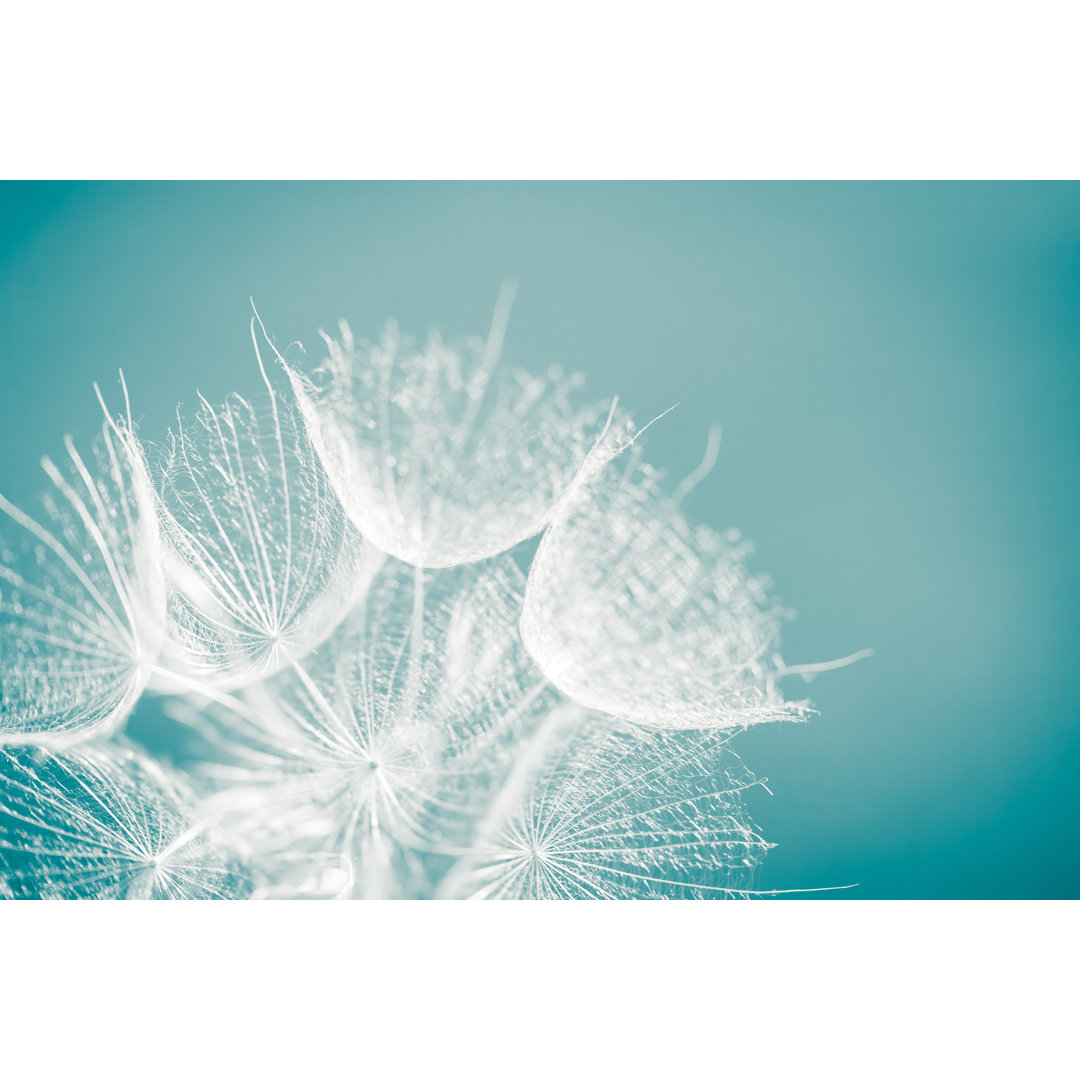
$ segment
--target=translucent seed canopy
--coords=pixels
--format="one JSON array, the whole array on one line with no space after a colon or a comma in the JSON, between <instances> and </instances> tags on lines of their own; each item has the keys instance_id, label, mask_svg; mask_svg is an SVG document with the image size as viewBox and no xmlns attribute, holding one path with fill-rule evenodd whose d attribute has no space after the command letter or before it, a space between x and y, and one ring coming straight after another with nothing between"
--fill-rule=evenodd
<instances>
[{"instance_id":1,"label":"translucent seed canopy","mask_svg":"<svg viewBox=\"0 0 1080 1080\"><path fill-rule=\"evenodd\" d=\"M214 800L215 812L226 825L255 838L256 851L273 859L301 847L340 854L358 894L383 895L405 886L421 894L436 871L427 860L463 843L485 811L493 789L509 768L513 743L534 728L549 709L553 693L520 644L516 625L524 582L521 573L509 558L482 567L429 572L390 560L337 632L301 667L247 693L251 719L232 724L234 785Z\"/></svg>"},{"instance_id":2,"label":"translucent seed canopy","mask_svg":"<svg viewBox=\"0 0 1080 1080\"><path fill-rule=\"evenodd\" d=\"M443 892L447 896L482 899L599 899L739 897L753 890L755 869L769 846L754 829L744 803L744 792L758 782L728 745L729 737L716 731L654 732L621 728L610 718L556 714L519 760L473 850L448 875Z\"/></svg>"},{"instance_id":3,"label":"translucent seed canopy","mask_svg":"<svg viewBox=\"0 0 1080 1080\"><path fill-rule=\"evenodd\" d=\"M0 496L0 691L0 743L40 742L57 746L79 741L112 729L123 720L141 694L161 648L165 618L165 587L153 491L144 454L128 426L108 421L86 461L68 438L68 459L63 469L46 458L42 463L54 489L43 497L44 515L34 519Z\"/></svg>"},{"instance_id":4,"label":"translucent seed canopy","mask_svg":"<svg viewBox=\"0 0 1080 1080\"><path fill-rule=\"evenodd\" d=\"M274 674L318 645L335 627L363 589L381 556L370 549L349 523L294 407L270 390L269 399L256 406L233 394L217 409L203 399L192 421L180 420L162 455L160 484L164 534L169 542L170 626L167 657L170 667L184 675L231 688Z\"/></svg>"},{"instance_id":5,"label":"translucent seed canopy","mask_svg":"<svg viewBox=\"0 0 1080 1080\"><path fill-rule=\"evenodd\" d=\"M503 338L499 312L491 336L452 346L433 333L420 348L390 323L377 344L356 343L346 323L340 323L341 342L326 339L330 355L309 375L290 370L298 402L336 490L354 524L373 544L406 562L431 568L474 562L506 550L542 529L584 460L607 410L575 404L572 398L581 380L553 369L541 377L497 365Z\"/></svg>"},{"instance_id":6,"label":"translucent seed canopy","mask_svg":"<svg viewBox=\"0 0 1080 1080\"><path fill-rule=\"evenodd\" d=\"M378 344L357 344L345 323L323 362L308 372L283 359L269 378L251 325L266 394L213 404L200 397L149 461L130 422L107 420L91 455L44 466L53 486L37 519L0 498L0 898L723 898L755 895L756 867L768 847L752 823L744 795L758 783L731 748L733 734L749 724L806 715L807 703L785 703L777 688L783 677L840 667L860 657L786 667L777 653L782 612L739 536L690 524L679 504L715 460L719 433L711 434L705 461L668 496L659 474L643 462L640 433L616 404L579 405L579 380L552 369L541 379L499 364L509 301L503 294L489 336L448 345L435 333L418 345L390 324ZM150 698L117 733L145 689ZM509 550L539 532L539 544Z\"/></svg>"},{"instance_id":7,"label":"translucent seed canopy","mask_svg":"<svg viewBox=\"0 0 1080 1080\"><path fill-rule=\"evenodd\" d=\"M585 707L658 728L732 727L799 714L799 706L785 704L773 690L768 671L778 640L782 611L768 598L768 581L747 571L748 546L733 532L722 535L707 528L691 526L661 489L658 475L641 461L635 447L590 474L565 501L542 540L530 569L521 626L525 645L555 686Z\"/></svg>"},{"instance_id":8,"label":"translucent seed canopy","mask_svg":"<svg viewBox=\"0 0 1080 1080\"><path fill-rule=\"evenodd\" d=\"M0 876L12 897L30 899L209 899L239 897L251 891L245 874L210 838L200 824L190 794L150 760L122 746L88 746L60 754L26 746L0 750Z\"/></svg>"},{"instance_id":9,"label":"translucent seed canopy","mask_svg":"<svg viewBox=\"0 0 1080 1080\"><path fill-rule=\"evenodd\" d=\"M507 747L542 716L552 692L520 644L516 626L524 584L521 573L509 558L481 567L432 573L391 561L376 578L366 596L301 676L279 680L267 690L280 711L273 729L284 760L304 763L314 772L337 775L339 784L325 786L343 847L361 864L379 860L375 834L386 834L401 843L428 848L453 841L484 808L492 779L508 766ZM362 880L378 867L359 865L356 876Z\"/></svg>"}]
</instances>

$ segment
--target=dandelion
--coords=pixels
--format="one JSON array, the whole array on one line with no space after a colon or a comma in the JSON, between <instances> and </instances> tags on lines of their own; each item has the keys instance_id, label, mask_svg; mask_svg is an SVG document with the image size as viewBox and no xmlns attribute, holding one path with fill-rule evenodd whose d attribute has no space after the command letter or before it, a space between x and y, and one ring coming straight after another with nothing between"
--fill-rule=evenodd
<instances>
[{"instance_id":1,"label":"dandelion","mask_svg":"<svg viewBox=\"0 0 1080 1080\"><path fill-rule=\"evenodd\" d=\"M544 380L499 367L510 293L502 294L489 337L450 346L434 334L419 348L390 325L378 345L357 345L346 324L321 367L304 375L278 355L295 401L267 376L253 319L250 327L266 395L199 404L149 460L127 420L108 419L89 461L68 440L69 468L44 465L55 487L42 524L0 498L12 535L0 545L0 744L0 784L0 897L256 897L693 898L757 896L756 869L769 846L752 823L746 792L760 786L731 746L746 725L808 715L808 704L783 700L780 681L853 661L785 666L778 653L781 610L739 536L691 524L679 504L717 452L714 436L702 466L668 496L658 473L643 461L640 432L614 403L583 407L573 400L581 381L552 370ZM145 690L166 698L159 710L142 710L121 739L117 729ZM543 532L532 557L521 541Z\"/></svg>"},{"instance_id":2,"label":"dandelion","mask_svg":"<svg viewBox=\"0 0 1080 1080\"><path fill-rule=\"evenodd\" d=\"M361 592L377 561L347 520L293 406L281 399L263 370L269 400L260 408L233 394L216 410L203 397L193 422L180 421L161 458L163 529L171 554L167 661L175 673L220 687L235 687L267 677L305 656L331 632Z\"/></svg>"},{"instance_id":3,"label":"dandelion","mask_svg":"<svg viewBox=\"0 0 1080 1080\"><path fill-rule=\"evenodd\" d=\"M33 742L60 746L110 731L127 716L149 681L162 644L165 619L165 591L153 490L144 454L129 421L106 420L89 462L81 456L70 438L65 441L69 462L63 470L46 457L42 465L55 490L44 497L45 521L36 520L0 496L0 506L8 526L0 543L0 744Z\"/></svg>"},{"instance_id":4,"label":"dandelion","mask_svg":"<svg viewBox=\"0 0 1080 1080\"><path fill-rule=\"evenodd\" d=\"M443 895L482 899L622 899L659 897L743 896L753 891L754 871L769 846L750 824L743 793L760 782L749 773L729 745L730 735L714 732L645 732L622 728L607 717L584 718L572 708L555 714L525 749L476 840L475 847L447 876Z\"/></svg>"},{"instance_id":5,"label":"dandelion","mask_svg":"<svg viewBox=\"0 0 1080 1080\"><path fill-rule=\"evenodd\" d=\"M199 818L193 797L178 780L132 749L113 745L109 749L89 746L59 754L32 747L0 748L0 877L11 897L50 899L202 899L239 897L251 890L245 874L210 838Z\"/></svg>"},{"instance_id":6,"label":"dandelion","mask_svg":"<svg viewBox=\"0 0 1080 1080\"><path fill-rule=\"evenodd\" d=\"M769 598L769 579L749 573L746 562L751 549L734 530L721 534L702 526L692 526L679 511L677 499L664 495L659 474L644 462L636 445L617 455L607 444L561 507L542 540L530 568L521 626L525 645L552 682L581 706L657 728L730 728L806 714L805 706L783 702L776 690L772 667L784 611Z\"/></svg>"},{"instance_id":7,"label":"dandelion","mask_svg":"<svg viewBox=\"0 0 1080 1080\"><path fill-rule=\"evenodd\" d=\"M604 408L575 406L570 399L582 382L553 367L544 378L498 367L512 292L504 288L488 337L451 347L433 332L421 349L390 323L377 345L358 343L342 321L340 342L323 335L330 355L310 376L289 368L296 395L310 434L349 517L364 536L381 549L406 562L424 567L442 567L483 560L506 550L543 529L585 459Z\"/></svg>"},{"instance_id":8,"label":"dandelion","mask_svg":"<svg viewBox=\"0 0 1080 1080\"><path fill-rule=\"evenodd\" d=\"M513 747L549 709L552 692L521 646L516 627L525 581L512 559L502 559L491 565L451 572L425 571L390 560L350 616L309 662L245 694L246 716L224 716L217 738L225 740L232 785L214 799L214 811L230 830L247 836L251 854L276 858L304 847L338 856L351 888L364 895L428 892L445 855L464 844L490 799L490 791L509 767Z\"/></svg>"}]
</instances>

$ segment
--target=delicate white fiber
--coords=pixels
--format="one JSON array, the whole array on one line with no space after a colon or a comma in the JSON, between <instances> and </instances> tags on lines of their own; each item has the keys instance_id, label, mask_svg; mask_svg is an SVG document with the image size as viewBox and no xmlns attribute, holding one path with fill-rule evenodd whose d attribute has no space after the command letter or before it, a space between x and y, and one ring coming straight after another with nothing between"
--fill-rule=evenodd
<instances>
[{"instance_id":1,"label":"delicate white fiber","mask_svg":"<svg viewBox=\"0 0 1080 1080\"><path fill-rule=\"evenodd\" d=\"M244 836L250 855L274 863L299 849L335 855L351 889L364 896L428 892L435 858L460 849L487 808L492 789L509 768L519 739L536 727L555 696L522 648L516 627L524 581L511 559L480 567L429 572L390 560L366 594L317 655L246 694L243 713L220 716L213 737L226 745L227 768L218 773L225 786L211 801L211 812L230 832Z\"/></svg>"},{"instance_id":2,"label":"delicate white fiber","mask_svg":"<svg viewBox=\"0 0 1080 1080\"><path fill-rule=\"evenodd\" d=\"M379 559L347 520L294 408L267 383L268 399L257 407L234 394L218 409L200 397L200 407L192 420L180 419L162 457L160 486L170 575L168 665L174 672L228 688L257 681L303 657L326 637L361 594Z\"/></svg>"},{"instance_id":3,"label":"delicate white fiber","mask_svg":"<svg viewBox=\"0 0 1080 1080\"><path fill-rule=\"evenodd\" d=\"M506 550L542 529L585 459L606 409L574 404L581 377L566 377L555 367L541 377L499 365L510 299L503 293L489 337L448 345L435 332L419 347L391 322L376 345L357 342L346 323L340 323L341 341L324 338L330 355L309 375L290 369L299 405L339 497L357 528L376 546L411 564L437 568L482 560Z\"/></svg>"},{"instance_id":4,"label":"delicate white fiber","mask_svg":"<svg viewBox=\"0 0 1080 1080\"><path fill-rule=\"evenodd\" d=\"M807 703L783 701L780 682L853 662L785 665L777 651L783 612L739 535L690 523L680 505L719 453L719 429L712 431L704 462L670 494L643 456L642 432L615 403L579 404L580 379L553 369L541 379L499 364L510 297L502 295L489 336L449 346L434 333L419 347L390 325L377 345L357 344L345 323L322 365L306 373L274 351L289 377L265 369L255 319L250 326L266 393L199 405L149 457L127 420L108 419L90 458L68 443L68 466L44 465L54 487L39 521L0 497L0 890L2 898L718 898L760 896L755 872L769 845L753 826L746 793L759 785L731 747L738 730L755 723L808 716ZM520 543L542 531L535 553Z\"/></svg>"},{"instance_id":5,"label":"delicate white fiber","mask_svg":"<svg viewBox=\"0 0 1080 1080\"><path fill-rule=\"evenodd\" d=\"M123 746L89 746L59 754L28 746L0 750L0 876L10 897L38 899L202 899L238 897L250 893L249 879L212 840L200 818L193 798L181 783L144 757Z\"/></svg>"},{"instance_id":6,"label":"delicate white fiber","mask_svg":"<svg viewBox=\"0 0 1080 1080\"><path fill-rule=\"evenodd\" d=\"M643 461L637 445L599 458L571 492L545 534L531 565L521 625L525 644L550 680L571 698L586 707L657 728L728 728L802 715L804 709L781 700L770 677L783 612L769 596L769 581L746 567L750 548L734 531L723 534L689 523L662 490L658 474Z\"/></svg>"},{"instance_id":7,"label":"delicate white fiber","mask_svg":"<svg viewBox=\"0 0 1080 1080\"><path fill-rule=\"evenodd\" d=\"M108 419L87 460L67 438L68 461L63 469L47 458L42 463L54 489L43 497L44 515L35 519L0 496L0 733L0 744L34 743L61 746L112 730L126 717L146 686L160 651L165 625L165 588L153 494L145 457L127 422Z\"/></svg>"},{"instance_id":8,"label":"delicate white fiber","mask_svg":"<svg viewBox=\"0 0 1080 1080\"><path fill-rule=\"evenodd\" d=\"M744 896L753 891L754 871L768 845L749 823L743 801L744 791L758 783L730 748L728 736L713 732L652 733L623 728L609 718L579 716L570 711L555 715L525 750L478 836L473 849L447 876L443 894L478 899L675 898Z\"/></svg>"}]
</instances>

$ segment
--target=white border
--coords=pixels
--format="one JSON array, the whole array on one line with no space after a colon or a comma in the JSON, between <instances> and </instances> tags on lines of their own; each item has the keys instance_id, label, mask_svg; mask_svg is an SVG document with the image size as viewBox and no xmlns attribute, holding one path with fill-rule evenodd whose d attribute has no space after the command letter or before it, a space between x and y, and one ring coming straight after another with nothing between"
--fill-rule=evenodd
<instances>
[{"instance_id":1,"label":"white border","mask_svg":"<svg viewBox=\"0 0 1080 1080\"><path fill-rule=\"evenodd\" d=\"M1080 171L1075 125L1077 10L1075 3L1028 0L1024 5L944 0L868 3L846 0L637 4L573 0L534 4L462 1L283 5L195 0L181 7L109 0L93 3L6 4L0 17L1 177L12 178L530 178L1076 178Z\"/></svg>"},{"instance_id":2,"label":"white border","mask_svg":"<svg viewBox=\"0 0 1080 1080\"><path fill-rule=\"evenodd\" d=\"M932 1077L1065 1076L1073 1070L1077 928L1075 903L829 902L815 903L665 903L467 904L408 902L330 904L11 902L0 907L6 945L0 995L5 1076L397 1077L464 1076L496 1077L747 1076Z\"/></svg>"}]
</instances>

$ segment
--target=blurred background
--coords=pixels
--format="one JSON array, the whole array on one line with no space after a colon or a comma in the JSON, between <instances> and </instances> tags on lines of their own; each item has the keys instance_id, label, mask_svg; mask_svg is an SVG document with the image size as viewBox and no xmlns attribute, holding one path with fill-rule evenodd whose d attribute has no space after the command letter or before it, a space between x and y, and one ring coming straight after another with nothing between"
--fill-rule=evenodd
<instances>
[{"instance_id":1,"label":"blurred background","mask_svg":"<svg viewBox=\"0 0 1080 1080\"><path fill-rule=\"evenodd\" d=\"M0 491L25 506L43 486L40 455L61 453L64 433L88 439L100 422L93 381L120 407L116 369L123 367L143 436L163 438L178 403L259 388L248 328L250 295L280 346L299 339L315 360L323 354L316 330L346 316L359 337L375 337L388 315L412 332L486 333L501 280L519 282L504 355L510 364L583 370L598 399L616 392L642 424L676 402L679 407L645 436L648 457L678 480L700 461L710 422L724 428L719 463L685 503L688 513L718 528L736 526L756 542L755 568L767 571L797 618L786 628L783 656L789 664L829 660L870 646L875 656L787 691L810 696L821 713L805 724L759 728L738 737L742 755L775 794L756 793L752 808L765 835L779 845L766 860L762 888L859 887L814 898L1024 898L1080 896L1080 731L1071 683L1080 631L1077 498L1080 478L1080 184L864 183L259 184L0 184Z\"/></svg>"}]
</instances>

